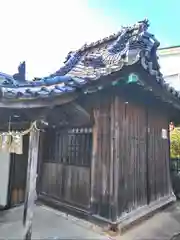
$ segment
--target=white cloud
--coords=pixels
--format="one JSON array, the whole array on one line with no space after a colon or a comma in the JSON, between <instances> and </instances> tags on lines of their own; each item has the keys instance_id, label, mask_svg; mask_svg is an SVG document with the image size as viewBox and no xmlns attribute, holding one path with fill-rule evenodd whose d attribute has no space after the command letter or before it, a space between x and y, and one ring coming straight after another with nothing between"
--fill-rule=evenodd
<instances>
[{"instance_id":1,"label":"white cloud","mask_svg":"<svg viewBox=\"0 0 180 240\"><path fill-rule=\"evenodd\" d=\"M117 31L121 23L117 24L114 24L113 20L104 16L99 12L94 11L88 8L86 0L25 0L5 0L7 1L0 0L1 11L0 14L0 28L1 32L0 51L0 71L12 74L17 71L17 67L20 61L25 60L27 61L27 74L29 79L35 76L44 76L57 70L63 62L65 57L69 51L81 47L84 43L93 41Z\"/></svg>"}]
</instances>

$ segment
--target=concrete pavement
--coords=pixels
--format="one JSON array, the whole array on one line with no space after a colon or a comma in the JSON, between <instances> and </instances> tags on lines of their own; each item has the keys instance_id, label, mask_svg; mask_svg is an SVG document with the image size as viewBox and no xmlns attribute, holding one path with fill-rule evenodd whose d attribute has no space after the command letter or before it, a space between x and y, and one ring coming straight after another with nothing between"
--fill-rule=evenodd
<instances>
[{"instance_id":1,"label":"concrete pavement","mask_svg":"<svg viewBox=\"0 0 180 240\"><path fill-rule=\"evenodd\" d=\"M35 239L101 239L105 239L103 240L109 239L105 234L94 231L88 226L88 223L82 221L82 225L74 218L70 216L68 217L64 214L60 212L44 206L35 206L35 213L33 223L33 231L32 238ZM23 209L22 207L18 207L7 211L0 212L0 239L22 239L23 235L22 219Z\"/></svg>"},{"instance_id":2,"label":"concrete pavement","mask_svg":"<svg viewBox=\"0 0 180 240\"><path fill-rule=\"evenodd\" d=\"M117 239L124 240L170 240L174 234L179 233L180 233L180 202L176 202L176 203L157 213L152 217L144 221L140 224L138 226L134 226L133 228L123 235L123 238L119 237L117 237ZM180 240L180 236L175 237L177 238L173 238L173 240Z\"/></svg>"},{"instance_id":3,"label":"concrete pavement","mask_svg":"<svg viewBox=\"0 0 180 240\"><path fill-rule=\"evenodd\" d=\"M67 218L67 215L63 213L45 206L36 206L33 224L33 233L32 238L35 239L101 239L110 239L108 236L109 233L105 233L100 227L94 226L92 229L92 224L80 219L70 216L70 214ZM140 224L132 228L122 235L111 235L111 239L122 240L170 240L175 233L180 232L180 202L176 202L176 203L157 213L152 217L144 221ZM19 206L18 208L12 209L8 211L0 212L0 239L22 239L23 233L22 222L22 218L23 208ZM180 236L177 237L172 240L180 240Z\"/></svg>"}]
</instances>

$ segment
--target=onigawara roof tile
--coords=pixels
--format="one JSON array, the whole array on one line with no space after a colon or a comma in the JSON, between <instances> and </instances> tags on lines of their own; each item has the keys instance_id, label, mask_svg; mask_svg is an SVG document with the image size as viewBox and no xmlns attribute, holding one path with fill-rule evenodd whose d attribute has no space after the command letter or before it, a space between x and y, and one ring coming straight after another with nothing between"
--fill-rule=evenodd
<instances>
[{"instance_id":1,"label":"onigawara roof tile","mask_svg":"<svg viewBox=\"0 0 180 240\"><path fill-rule=\"evenodd\" d=\"M47 77L41 78L40 80L26 81L24 77L25 63L24 63L19 66L18 73L12 76L4 73L0 73L0 83L1 101L21 101L60 96L64 94L77 91L77 89L83 89L83 86L92 82L96 81L102 77L121 70L127 66L140 62L143 68L154 77L154 79L177 97L180 98L180 94L176 92L165 83L162 76L158 62L158 58L156 52L160 44L153 34L148 32L149 23L148 20L143 20L131 26L122 27L119 32L108 37L88 45L87 44L75 52L70 52L66 58L63 66L57 71Z\"/></svg>"}]
</instances>

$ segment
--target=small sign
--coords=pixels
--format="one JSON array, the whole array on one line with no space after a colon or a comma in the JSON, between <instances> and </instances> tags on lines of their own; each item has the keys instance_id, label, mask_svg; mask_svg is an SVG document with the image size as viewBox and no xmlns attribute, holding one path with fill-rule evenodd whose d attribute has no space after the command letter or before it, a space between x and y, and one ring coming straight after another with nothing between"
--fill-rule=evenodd
<instances>
[{"instance_id":1,"label":"small sign","mask_svg":"<svg viewBox=\"0 0 180 240\"><path fill-rule=\"evenodd\" d=\"M168 139L167 129L166 131L166 129L162 129L162 139Z\"/></svg>"}]
</instances>

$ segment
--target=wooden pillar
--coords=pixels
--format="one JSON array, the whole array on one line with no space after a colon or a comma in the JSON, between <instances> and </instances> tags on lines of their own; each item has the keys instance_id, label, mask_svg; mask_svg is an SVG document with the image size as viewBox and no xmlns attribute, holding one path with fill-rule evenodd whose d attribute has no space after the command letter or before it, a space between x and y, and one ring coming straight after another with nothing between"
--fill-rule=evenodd
<instances>
[{"instance_id":1,"label":"wooden pillar","mask_svg":"<svg viewBox=\"0 0 180 240\"><path fill-rule=\"evenodd\" d=\"M96 109L94 109L93 114L94 114L94 118L93 135L93 141L92 152L91 169L91 197L90 202L91 212L97 214L98 210L98 203L99 199L98 194L99 196L98 191L97 175L98 167L98 147L98 119L99 111Z\"/></svg>"},{"instance_id":2,"label":"wooden pillar","mask_svg":"<svg viewBox=\"0 0 180 240\"><path fill-rule=\"evenodd\" d=\"M118 114L115 113L118 112L118 99L112 98L110 103L110 99L104 103L104 102L94 109L94 117L93 140L93 149L91 169L91 207L92 213L98 215L102 218L104 218L111 222L115 222L117 220L118 198L119 159L118 149L119 141L119 125Z\"/></svg>"},{"instance_id":3,"label":"wooden pillar","mask_svg":"<svg viewBox=\"0 0 180 240\"><path fill-rule=\"evenodd\" d=\"M24 206L24 210L23 223L25 231L25 235L24 239L27 240L27 239L30 240L31 239L32 229L32 223L34 208L34 203L36 199L36 186L37 168L38 158L39 138L39 131L37 131L34 127L30 133L29 145L28 164L27 175L26 188L25 201Z\"/></svg>"},{"instance_id":4,"label":"wooden pillar","mask_svg":"<svg viewBox=\"0 0 180 240\"><path fill-rule=\"evenodd\" d=\"M111 105L111 153L112 151L111 158L111 169L110 167L111 174L111 178L110 182L112 183L113 187L111 197L112 195L111 203L112 207L111 218L113 222L116 222L118 217L118 200L119 180L119 164L120 158L119 153L120 139L120 135L119 108L119 98L116 96L113 100L112 104Z\"/></svg>"},{"instance_id":5,"label":"wooden pillar","mask_svg":"<svg viewBox=\"0 0 180 240\"><path fill-rule=\"evenodd\" d=\"M37 172L37 182L36 186L37 194L38 196L41 192L42 184L42 178L43 162L43 149L45 134L45 132L40 132L39 137L39 144L38 157Z\"/></svg>"}]
</instances>

